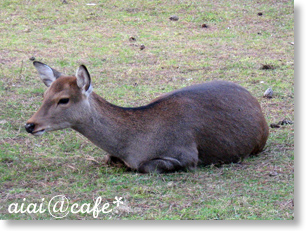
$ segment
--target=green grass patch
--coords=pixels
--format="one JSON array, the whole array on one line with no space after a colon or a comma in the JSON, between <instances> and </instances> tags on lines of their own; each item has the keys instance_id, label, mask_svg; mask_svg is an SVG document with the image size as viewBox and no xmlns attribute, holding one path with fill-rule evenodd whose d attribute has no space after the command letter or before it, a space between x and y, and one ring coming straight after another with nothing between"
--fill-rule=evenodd
<instances>
[{"instance_id":1,"label":"green grass patch","mask_svg":"<svg viewBox=\"0 0 306 231\"><path fill-rule=\"evenodd\" d=\"M294 125L289 124L270 129L270 135L265 151L258 156L245 159L241 164L202 167L193 172L182 172L162 175L152 174L145 175L101 164L106 153L72 130L57 131L38 137L29 136L24 129L24 124L41 105L42 95L46 88L40 80L29 58L33 57L69 75L73 75L79 64L85 64L91 74L94 91L109 101L121 106L141 106L163 93L187 86L212 80L229 80L240 84L248 89L259 101L269 124L278 122L286 118L294 121L294 28L294 1L243 1L239 0L214 2L208 1L95 1L96 5L87 5L88 1L68 1L67 5L59 1L18 1L4 0L0 2L1 27L0 73L0 219L46 219L56 219L46 212L34 214L22 213L8 213L8 206L13 203L40 203L44 197L44 206L56 195L65 195L71 204L92 203L94 198L101 196L104 203L110 202L112 212L93 218L93 214L69 214L63 219L121 219L125 220L144 219L174 220L181 219L192 220L294 220ZM263 98L263 92L271 86L275 94L272 99ZM123 198L124 206L114 207L113 201L116 196ZM179 21L169 21L171 15L178 15ZM273 69L262 69L262 65L271 65ZM146 49L139 50L142 43ZM137 41L128 41L133 36Z\"/></svg>"}]
</instances>

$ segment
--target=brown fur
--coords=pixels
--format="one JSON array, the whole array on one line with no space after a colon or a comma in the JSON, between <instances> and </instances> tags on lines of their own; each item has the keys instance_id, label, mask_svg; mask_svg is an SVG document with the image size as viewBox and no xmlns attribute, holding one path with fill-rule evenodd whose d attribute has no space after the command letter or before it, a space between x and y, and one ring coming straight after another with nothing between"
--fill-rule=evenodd
<instances>
[{"instance_id":1,"label":"brown fur","mask_svg":"<svg viewBox=\"0 0 306 231\"><path fill-rule=\"evenodd\" d=\"M268 138L268 127L258 101L245 89L233 83L221 81L210 82L185 88L163 95L145 106L134 108L125 108L116 106L108 102L93 92L87 98L82 94L75 77L59 77L48 89L42 106L27 123L34 123L37 130L49 126L51 130L61 129L66 127L70 127L81 133L95 144L109 153L111 159L123 161L127 166L140 172L172 172L178 170L193 170L197 165L218 164L237 162L248 156L262 151ZM60 108L54 104L64 95L68 95L71 99L70 105L65 105Z\"/></svg>"}]
</instances>

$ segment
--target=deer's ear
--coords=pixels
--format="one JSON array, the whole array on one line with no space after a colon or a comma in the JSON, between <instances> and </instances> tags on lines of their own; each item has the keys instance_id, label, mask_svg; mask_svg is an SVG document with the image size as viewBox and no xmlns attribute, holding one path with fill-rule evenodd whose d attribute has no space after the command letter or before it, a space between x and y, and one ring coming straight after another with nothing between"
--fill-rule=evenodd
<instances>
[{"instance_id":1,"label":"deer's ear","mask_svg":"<svg viewBox=\"0 0 306 231\"><path fill-rule=\"evenodd\" d=\"M48 87L58 78L63 75L60 72L54 69L43 63L36 61L34 61L33 64L37 70L44 84Z\"/></svg>"},{"instance_id":2,"label":"deer's ear","mask_svg":"<svg viewBox=\"0 0 306 231\"><path fill-rule=\"evenodd\" d=\"M76 72L77 84L80 89L82 89L83 93L87 95L88 95L92 92L92 88L90 75L85 65L80 65Z\"/></svg>"}]
</instances>

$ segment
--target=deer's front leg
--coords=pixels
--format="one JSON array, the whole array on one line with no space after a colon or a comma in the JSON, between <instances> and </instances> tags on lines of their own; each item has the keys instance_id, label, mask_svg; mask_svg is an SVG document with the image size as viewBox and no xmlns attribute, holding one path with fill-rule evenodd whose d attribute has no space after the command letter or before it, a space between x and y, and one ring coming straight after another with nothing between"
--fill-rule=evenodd
<instances>
[{"instance_id":1,"label":"deer's front leg","mask_svg":"<svg viewBox=\"0 0 306 231\"><path fill-rule=\"evenodd\" d=\"M104 158L105 165L106 164L112 166L118 167L120 168L125 167L129 168L125 163L124 161L123 161L119 158L113 156L107 155Z\"/></svg>"}]
</instances>

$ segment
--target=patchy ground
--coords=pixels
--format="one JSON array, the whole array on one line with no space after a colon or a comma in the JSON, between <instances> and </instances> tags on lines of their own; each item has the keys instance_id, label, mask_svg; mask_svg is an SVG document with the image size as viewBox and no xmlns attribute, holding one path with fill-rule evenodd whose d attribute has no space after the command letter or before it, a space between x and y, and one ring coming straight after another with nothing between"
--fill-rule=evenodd
<instances>
[{"instance_id":1,"label":"patchy ground","mask_svg":"<svg viewBox=\"0 0 306 231\"><path fill-rule=\"evenodd\" d=\"M3 0L0 4L1 47L0 52L0 201L0 219L55 219L49 213L33 214L26 213L9 214L7 208L12 203L41 203L45 206L54 195L65 195L71 204L91 203L100 196L111 205L112 211L106 214L100 214L97 219L282 219L290 220L294 218L294 125L289 123L270 128L270 135L265 151L256 157L246 159L242 164L225 165L221 167L210 166L198 169L194 172L159 175L145 175L102 165L101 161L105 153L80 135L71 130L53 132L40 137L29 136L24 129L24 123L39 107L45 87L40 81L30 59L32 57L68 74L73 74L80 63L86 64L91 74L95 92L114 104L125 106L137 106L145 104L158 95L185 86L216 79L233 81L247 88L259 101L269 124L275 124L285 119L294 122L294 14L293 1L265 1L247 2L238 0L213 2L209 1L148 1L91 1L96 5L88 5L87 1L77 1L67 0L68 4L64 4L60 1L13 1ZM67 219L95 219L92 214L68 214ZM124 205L115 208L112 202L116 196L123 198ZM263 94L270 86L273 90L273 98L264 98ZM170 20L170 16L177 16L178 20Z\"/></svg>"}]
</instances>

